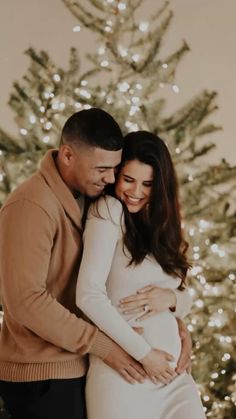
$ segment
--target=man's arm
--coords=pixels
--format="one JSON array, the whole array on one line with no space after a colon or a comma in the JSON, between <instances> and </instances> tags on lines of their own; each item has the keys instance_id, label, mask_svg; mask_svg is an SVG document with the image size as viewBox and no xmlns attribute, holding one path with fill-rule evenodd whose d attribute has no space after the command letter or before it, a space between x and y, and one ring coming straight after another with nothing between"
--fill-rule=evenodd
<instances>
[{"instance_id":1,"label":"man's arm","mask_svg":"<svg viewBox=\"0 0 236 419\"><path fill-rule=\"evenodd\" d=\"M13 203L4 208L0 214L0 261L1 291L7 311L14 320L27 328L43 339L65 350L82 355L89 353L96 355L105 360L107 364L118 371L124 371L125 378L132 383L136 381L142 382L146 375L141 365L137 362L115 343L95 326L74 315L56 300L47 290L46 283L55 232L54 222L44 210L30 201L25 200Z\"/></svg>"},{"instance_id":2,"label":"man's arm","mask_svg":"<svg viewBox=\"0 0 236 419\"><path fill-rule=\"evenodd\" d=\"M92 352L102 357L106 357L112 348L112 342L94 326L77 317L57 301L47 290L46 286L51 252L55 234L55 228L54 223L43 209L28 200L21 200L8 205L1 211L0 220L0 272L2 284L2 295L5 307L10 315L15 321L24 326L46 341L66 350L83 355L88 352Z\"/></svg>"}]
</instances>

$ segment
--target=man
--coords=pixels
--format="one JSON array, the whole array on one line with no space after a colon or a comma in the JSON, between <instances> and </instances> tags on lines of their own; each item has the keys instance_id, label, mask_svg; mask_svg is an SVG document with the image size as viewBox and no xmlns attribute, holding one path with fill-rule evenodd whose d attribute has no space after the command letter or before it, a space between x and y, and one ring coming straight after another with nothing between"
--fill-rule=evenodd
<instances>
[{"instance_id":1,"label":"man","mask_svg":"<svg viewBox=\"0 0 236 419\"><path fill-rule=\"evenodd\" d=\"M121 160L122 134L118 125L110 115L99 109L93 108L73 114L67 121L62 131L60 150L52 150L47 153L42 161L39 171L15 190L9 197L0 213L0 275L4 317L0 340L0 392L3 396L7 408L14 418L35 419L59 418L85 419L84 394L84 376L86 372L86 354L94 354L98 356L130 382L142 382L146 375L141 366L112 341L94 326L86 321L75 305L75 288L82 249L82 218L83 196L95 198L101 194L107 184L114 182L114 170Z\"/></svg>"}]
</instances>

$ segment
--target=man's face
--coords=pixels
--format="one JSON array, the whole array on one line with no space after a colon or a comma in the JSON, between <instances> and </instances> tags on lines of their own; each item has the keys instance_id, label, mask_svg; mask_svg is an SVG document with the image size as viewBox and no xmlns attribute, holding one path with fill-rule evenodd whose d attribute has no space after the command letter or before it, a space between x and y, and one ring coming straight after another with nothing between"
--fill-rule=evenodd
<instances>
[{"instance_id":1,"label":"man's face","mask_svg":"<svg viewBox=\"0 0 236 419\"><path fill-rule=\"evenodd\" d=\"M67 150L70 149L71 153L67 153L66 171L62 175L66 184L74 194L78 192L92 198L100 195L107 184L115 182L114 172L121 160L121 154L122 150L114 151L110 151L95 147L83 147L78 149L75 147L65 146Z\"/></svg>"}]
</instances>

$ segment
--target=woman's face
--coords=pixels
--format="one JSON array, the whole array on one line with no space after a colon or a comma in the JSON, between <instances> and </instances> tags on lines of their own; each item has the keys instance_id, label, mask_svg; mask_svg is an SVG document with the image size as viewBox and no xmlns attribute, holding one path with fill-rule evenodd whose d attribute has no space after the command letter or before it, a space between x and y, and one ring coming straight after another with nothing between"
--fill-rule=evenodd
<instances>
[{"instance_id":1,"label":"woman's face","mask_svg":"<svg viewBox=\"0 0 236 419\"><path fill-rule=\"evenodd\" d=\"M115 193L118 198L126 205L130 213L136 213L143 209L149 202L151 194L152 189L153 173L153 168L149 165L142 163L136 159L131 161L127 161L121 169L118 176L115 187Z\"/></svg>"}]
</instances>

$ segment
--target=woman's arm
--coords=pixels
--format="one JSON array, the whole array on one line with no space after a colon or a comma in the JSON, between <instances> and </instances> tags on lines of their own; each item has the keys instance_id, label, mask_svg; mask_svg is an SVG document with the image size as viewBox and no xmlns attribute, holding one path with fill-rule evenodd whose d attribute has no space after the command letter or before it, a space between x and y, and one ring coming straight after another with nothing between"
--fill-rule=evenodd
<instances>
[{"instance_id":1,"label":"woman's arm","mask_svg":"<svg viewBox=\"0 0 236 419\"><path fill-rule=\"evenodd\" d=\"M140 321L159 313L170 309L177 318L184 318L190 311L192 300L190 295L187 289L181 291L177 289L170 289L159 287L155 285L150 285L138 290L136 294L128 296L120 301L120 306L125 314L139 316Z\"/></svg>"},{"instance_id":2,"label":"woman's arm","mask_svg":"<svg viewBox=\"0 0 236 419\"><path fill-rule=\"evenodd\" d=\"M112 304L108 297L106 287L106 282L109 274L117 243L120 236L120 226L122 211L122 206L119 201L111 197L101 198L98 202L98 209L101 217L95 216L93 208L89 212L84 234L84 249L77 283L76 296L76 303L85 314L104 332L137 360L144 358L150 352L151 348L144 338L135 332L127 322L123 318Z\"/></svg>"}]
</instances>

